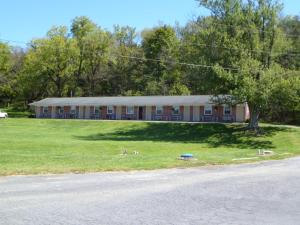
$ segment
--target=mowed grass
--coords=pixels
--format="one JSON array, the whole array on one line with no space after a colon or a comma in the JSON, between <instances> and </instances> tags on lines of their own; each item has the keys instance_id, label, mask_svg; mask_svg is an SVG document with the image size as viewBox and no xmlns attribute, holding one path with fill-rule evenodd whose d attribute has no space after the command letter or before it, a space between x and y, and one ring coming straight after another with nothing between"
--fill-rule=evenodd
<instances>
[{"instance_id":1,"label":"mowed grass","mask_svg":"<svg viewBox=\"0 0 300 225\"><path fill-rule=\"evenodd\" d=\"M118 121L101 121L26 119L1 119L0 124L1 131L0 140L0 175L50 173L82 172L121 170L150 169L197 166L215 164L223 164L255 161L269 159L279 159L300 154L300 129L278 126L264 125L264 132L262 136L256 137L251 133L241 131L241 125L223 124L201 124L142 122ZM257 157L257 149L268 149L277 153L270 157ZM193 153L197 160L185 161L176 159L183 153ZM126 149L127 155L121 153ZM137 150L140 154L132 154Z\"/></svg>"}]
</instances>

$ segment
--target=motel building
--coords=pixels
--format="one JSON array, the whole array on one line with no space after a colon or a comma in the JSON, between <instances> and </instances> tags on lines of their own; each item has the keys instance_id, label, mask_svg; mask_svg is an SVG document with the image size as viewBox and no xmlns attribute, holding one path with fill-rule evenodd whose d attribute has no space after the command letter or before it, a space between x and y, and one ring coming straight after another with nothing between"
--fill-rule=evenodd
<instances>
[{"instance_id":1,"label":"motel building","mask_svg":"<svg viewBox=\"0 0 300 225\"><path fill-rule=\"evenodd\" d=\"M31 107L34 107L37 118L74 119L109 120L134 120L157 121L176 121L199 122L243 122L249 118L249 111L246 103L231 106L212 103L212 96L206 95L196 95L192 96L143 96L109 97L82 97L60 98L47 98L30 104Z\"/></svg>"}]
</instances>

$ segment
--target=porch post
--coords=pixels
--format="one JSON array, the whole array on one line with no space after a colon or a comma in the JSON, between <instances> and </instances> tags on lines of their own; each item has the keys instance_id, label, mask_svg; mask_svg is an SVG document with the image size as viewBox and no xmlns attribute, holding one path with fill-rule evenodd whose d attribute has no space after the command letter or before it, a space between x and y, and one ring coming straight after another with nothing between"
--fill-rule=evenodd
<instances>
[{"instance_id":1,"label":"porch post","mask_svg":"<svg viewBox=\"0 0 300 225\"><path fill-rule=\"evenodd\" d=\"M56 116L56 106L52 106L51 114L51 118L53 118L53 120Z\"/></svg>"},{"instance_id":2,"label":"porch post","mask_svg":"<svg viewBox=\"0 0 300 225\"><path fill-rule=\"evenodd\" d=\"M190 122L190 106L184 106L183 116L183 120L188 122L189 120Z\"/></svg>"}]
</instances>

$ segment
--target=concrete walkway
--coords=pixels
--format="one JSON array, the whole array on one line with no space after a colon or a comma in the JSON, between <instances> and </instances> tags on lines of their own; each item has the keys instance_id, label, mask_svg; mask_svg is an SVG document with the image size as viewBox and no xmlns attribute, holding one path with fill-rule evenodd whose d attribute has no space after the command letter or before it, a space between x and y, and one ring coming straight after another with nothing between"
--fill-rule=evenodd
<instances>
[{"instance_id":1,"label":"concrete walkway","mask_svg":"<svg viewBox=\"0 0 300 225\"><path fill-rule=\"evenodd\" d=\"M163 225L172 224L222 224L251 225L262 224L266 225L278 224L291 225L300 224L300 157L279 161L272 161L260 163L217 167L160 170L150 171L120 172L84 174L77 175L73 174L37 176L13 176L0 178L0 224L7 225L27 224L32 225L52 225L59 224L63 225L108 224L125 224L132 225L159 224Z\"/></svg>"}]
</instances>

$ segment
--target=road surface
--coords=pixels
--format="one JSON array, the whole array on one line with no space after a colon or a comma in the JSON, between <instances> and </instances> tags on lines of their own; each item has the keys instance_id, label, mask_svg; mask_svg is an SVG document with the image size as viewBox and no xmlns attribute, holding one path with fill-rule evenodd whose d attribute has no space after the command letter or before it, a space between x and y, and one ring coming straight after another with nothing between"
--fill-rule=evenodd
<instances>
[{"instance_id":1,"label":"road surface","mask_svg":"<svg viewBox=\"0 0 300 225\"><path fill-rule=\"evenodd\" d=\"M277 161L273 161L251 164L199 168L179 169L169 169L150 171L118 172L32 176L22 176L0 177L0 225L58 225L101 225L119 224L138 225L153 224L157 225L180 224L186 224L199 225L203 224L270 225L274 224L287 225L300 224L300 157Z\"/></svg>"}]
</instances>

